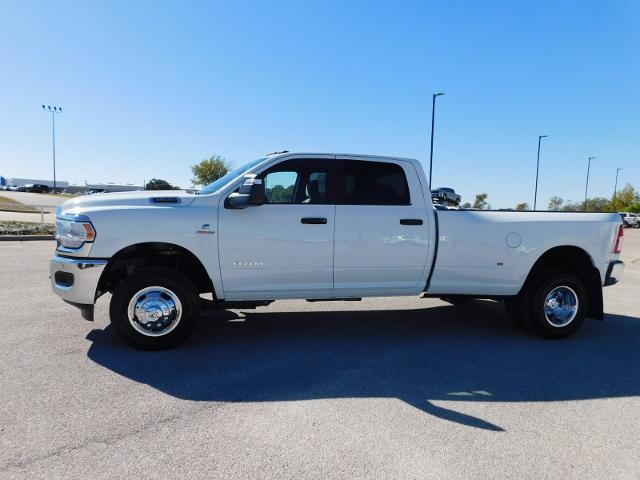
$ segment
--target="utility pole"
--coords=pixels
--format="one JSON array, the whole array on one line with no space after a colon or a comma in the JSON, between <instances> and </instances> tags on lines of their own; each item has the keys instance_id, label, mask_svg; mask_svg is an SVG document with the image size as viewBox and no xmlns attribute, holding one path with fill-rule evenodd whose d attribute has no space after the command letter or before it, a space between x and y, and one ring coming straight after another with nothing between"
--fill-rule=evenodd
<instances>
[{"instance_id":1,"label":"utility pole","mask_svg":"<svg viewBox=\"0 0 640 480\"><path fill-rule=\"evenodd\" d=\"M57 193L56 172L56 165L55 142L55 115L63 112L61 107L53 106L54 107L42 105L42 110L48 113L51 113L52 125L52 148L53 170L53 189L54 193Z\"/></svg>"},{"instance_id":2,"label":"utility pole","mask_svg":"<svg viewBox=\"0 0 640 480\"><path fill-rule=\"evenodd\" d=\"M595 157L592 156L588 157L588 165L586 181L585 190L585 201L584 210L586 213L587 209L587 203L588 187L590 168L590 166L591 160L597 158Z\"/></svg>"},{"instance_id":3,"label":"utility pole","mask_svg":"<svg viewBox=\"0 0 640 480\"><path fill-rule=\"evenodd\" d=\"M623 169L621 168L617 168L616 171L616 176L614 188L613 201L613 210L615 211L616 202L617 188L618 179L619 171Z\"/></svg>"},{"instance_id":4,"label":"utility pole","mask_svg":"<svg viewBox=\"0 0 640 480\"><path fill-rule=\"evenodd\" d=\"M538 138L537 160L536 179L535 183L534 200L534 206L533 210L536 211L537 199L538 179L539 173L540 153L541 139L547 137L547 135L540 135Z\"/></svg>"},{"instance_id":5,"label":"utility pole","mask_svg":"<svg viewBox=\"0 0 640 480\"><path fill-rule=\"evenodd\" d=\"M431 189L433 188L432 181L432 174L433 156L434 134L435 111L435 107L436 97L444 95L443 91L438 93L434 93L432 97L432 118L431 133L430 152L429 175L429 188Z\"/></svg>"}]
</instances>

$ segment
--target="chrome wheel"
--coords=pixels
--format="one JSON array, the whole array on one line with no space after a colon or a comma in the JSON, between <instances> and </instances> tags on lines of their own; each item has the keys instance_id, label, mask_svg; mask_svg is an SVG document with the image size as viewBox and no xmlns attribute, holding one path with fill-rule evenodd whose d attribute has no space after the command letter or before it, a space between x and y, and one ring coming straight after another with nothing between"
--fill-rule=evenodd
<instances>
[{"instance_id":1,"label":"chrome wheel","mask_svg":"<svg viewBox=\"0 0 640 480\"><path fill-rule=\"evenodd\" d=\"M138 291L131 299L128 306L128 318L130 323L136 331L146 336L157 337L165 335L174 330L180 321L182 314L182 305L177 295L170 290L160 286L151 286Z\"/></svg>"},{"instance_id":2,"label":"chrome wheel","mask_svg":"<svg viewBox=\"0 0 640 480\"><path fill-rule=\"evenodd\" d=\"M578 296L574 290L567 286L559 286L550 291L544 301L544 314L547 321L552 327L564 327L568 325L574 320L578 313L579 305Z\"/></svg>"}]
</instances>

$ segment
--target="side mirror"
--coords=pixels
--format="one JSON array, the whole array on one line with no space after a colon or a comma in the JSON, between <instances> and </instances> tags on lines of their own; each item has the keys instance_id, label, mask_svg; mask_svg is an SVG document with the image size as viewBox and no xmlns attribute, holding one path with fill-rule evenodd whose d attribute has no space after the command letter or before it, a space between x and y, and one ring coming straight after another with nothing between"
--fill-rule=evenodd
<instances>
[{"instance_id":1,"label":"side mirror","mask_svg":"<svg viewBox=\"0 0 640 480\"><path fill-rule=\"evenodd\" d=\"M234 209L243 209L249 206L258 206L266 203L266 197L264 185L261 179L256 178L256 174L249 174L244 176L244 182L240 187L238 192L235 192L228 196L225 202L225 208Z\"/></svg>"},{"instance_id":2,"label":"side mirror","mask_svg":"<svg viewBox=\"0 0 640 480\"><path fill-rule=\"evenodd\" d=\"M230 209L242 209L246 208L248 204L248 200L249 196L240 194L235 192L228 196L225 200L224 204L225 208Z\"/></svg>"},{"instance_id":3,"label":"side mirror","mask_svg":"<svg viewBox=\"0 0 640 480\"><path fill-rule=\"evenodd\" d=\"M240 186L239 193L248 195L248 206L258 206L266 203L266 197L263 179L256 178L256 174L245 175L243 184Z\"/></svg>"}]
</instances>

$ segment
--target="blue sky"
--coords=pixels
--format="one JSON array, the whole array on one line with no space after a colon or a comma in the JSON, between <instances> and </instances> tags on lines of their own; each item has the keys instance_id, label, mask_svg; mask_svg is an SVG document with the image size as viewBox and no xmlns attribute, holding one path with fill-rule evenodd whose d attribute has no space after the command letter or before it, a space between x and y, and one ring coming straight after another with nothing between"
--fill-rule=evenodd
<instances>
[{"instance_id":1,"label":"blue sky","mask_svg":"<svg viewBox=\"0 0 640 480\"><path fill-rule=\"evenodd\" d=\"M186 187L190 181L189 165L216 153L238 165L274 150L350 152L415 157L427 165L432 91L447 92L438 99L434 164L434 186L452 186L468 201L478 192L487 192L494 209L533 201L537 135L548 134L542 145L539 202L544 207L552 194L574 200L583 199L587 157L593 155L590 195L611 196L617 166L622 168L620 183L630 182L640 188L640 5L639 1L562 2L400 2L299 1L239 2L1 2L0 7L0 175L20 177L51 178L50 118L40 111L40 104L61 105L65 112L57 118L58 179L80 182L136 182L156 176Z\"/></svg>"}]
</instances>

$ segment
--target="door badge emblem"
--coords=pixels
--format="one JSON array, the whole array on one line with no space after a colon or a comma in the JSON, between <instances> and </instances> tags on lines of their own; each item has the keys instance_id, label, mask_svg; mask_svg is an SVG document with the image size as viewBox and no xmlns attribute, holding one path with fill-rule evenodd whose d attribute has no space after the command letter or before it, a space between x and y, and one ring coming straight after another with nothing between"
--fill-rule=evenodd
<instances>
[{"instance_id":1,"label":"door badge emblem","mask_svg":"<svg viewBox=\"0 0 640 480\"><path fill-rule=\"evenodd\" d=\"M233 261L233 263L232 263L234 267L263 267L265 262L261 261L246 261L240 260L238 261Z\"/></svg>"}]
</instances>

